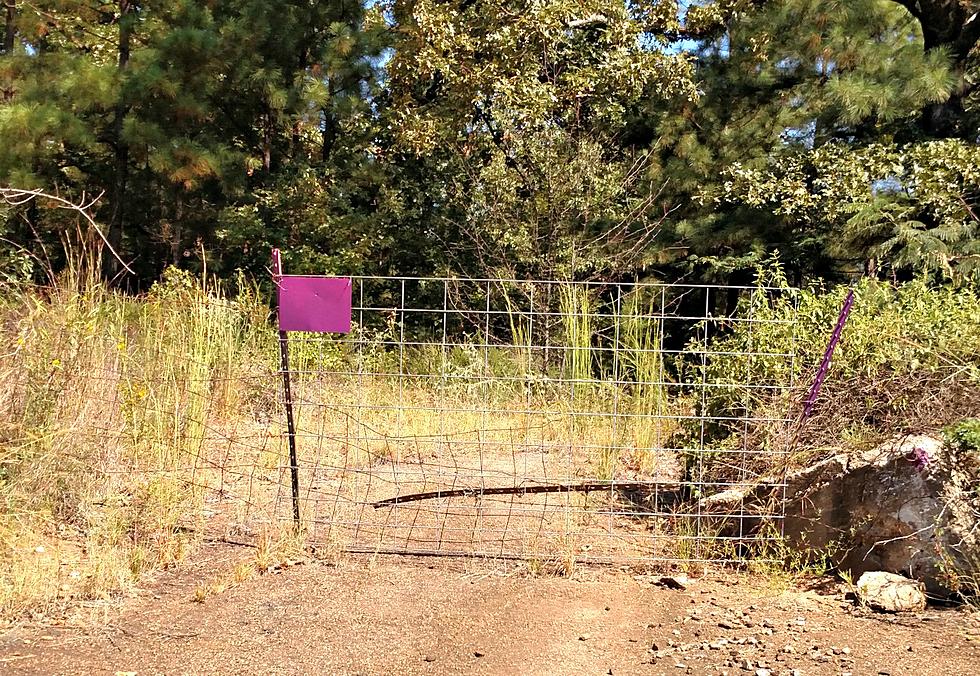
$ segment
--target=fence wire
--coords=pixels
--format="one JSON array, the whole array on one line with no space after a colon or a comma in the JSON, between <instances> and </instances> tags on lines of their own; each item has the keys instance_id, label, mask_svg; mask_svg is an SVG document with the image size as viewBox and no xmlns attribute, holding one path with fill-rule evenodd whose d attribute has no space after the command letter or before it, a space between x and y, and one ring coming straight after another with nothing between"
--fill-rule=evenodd
<instances>
[{"instance_id":1,"label":"fence wire","mask_svg":"<svg viewBox=\"0 0 980 676\"><path fill-rule=\"evenodd\" d=\"M704 508L706 497L749 485L763 485L776 496L782 487L778 474L790 446L794 354L771 348L796 329L796 291L784 288L470 279L354 277L350 335L289 333L290 371L295 416L302 524L313 542L344 550L543 559L678 561L730 561L778 536L782 504L775 500L768 511L736 507L720 517ZM292 518L288 468L283 469L278 498L280 519ZM755 444L754 429L782 430L783 444Z\"/></svg>"}]
</instances>

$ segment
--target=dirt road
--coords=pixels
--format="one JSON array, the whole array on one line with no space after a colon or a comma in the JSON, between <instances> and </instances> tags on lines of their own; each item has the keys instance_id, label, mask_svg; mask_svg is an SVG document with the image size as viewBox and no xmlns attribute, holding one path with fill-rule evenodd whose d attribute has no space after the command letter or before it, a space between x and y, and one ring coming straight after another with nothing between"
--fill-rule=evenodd
<instances>
[{"instance_id":1,"label":"dirt road","mask_svg":"<svg viewBox=\"0 0 980 676\"><path fill-rule=\"evenodd\" d=\"M719 570L679 591L658 586L659 576L626 571L578 570L571 579L521 574L493 563L416 559L346 557L335 566L309 562L251 579L196 602L201 586L222 578L248 553L215 547L191 566L162 576L134 597L116 605L100 622L90 619L81 626L20 626L0 637L0 673L58 673L467 674L845 674L980 674L980 630L974 613L962 610L934 610L912 617L876 616L845 601L838 585L830 581L811 589L785 588L769 579Z\"/></svg>"}]
</instances>

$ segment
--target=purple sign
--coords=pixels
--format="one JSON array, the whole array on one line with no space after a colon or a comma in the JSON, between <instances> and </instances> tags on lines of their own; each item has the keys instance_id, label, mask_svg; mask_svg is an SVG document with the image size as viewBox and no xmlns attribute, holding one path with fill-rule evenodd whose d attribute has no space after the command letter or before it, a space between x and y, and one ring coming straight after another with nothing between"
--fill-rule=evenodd
<instances>
[{"instance_id":1,"label":"purple sign","mask_svg":"<svg viewBox=\"0 0 980 676\"><path fill-rule=\"evenodd\" d=\"M299 331L333 333L349 333L351 329L351 316L352 284L350 278L337 278L310 276L292 276L284 275L279 278L278 311L279 331Z\"/></svg>"}]
</instances>

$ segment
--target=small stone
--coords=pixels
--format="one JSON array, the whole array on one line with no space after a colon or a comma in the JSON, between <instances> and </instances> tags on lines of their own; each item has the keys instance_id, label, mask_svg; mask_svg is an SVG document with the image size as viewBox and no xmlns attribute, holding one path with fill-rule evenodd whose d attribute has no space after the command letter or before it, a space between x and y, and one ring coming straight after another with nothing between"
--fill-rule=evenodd
<instances>
[{"instance_id":1,"label":"small stone","mask_svg":"<svg viewBox=\"0 0 980 676\"><path fill-rule=\"evenodd\" d=\"M434 662L437 658L427 655L423 658L425 662L429 663Z\"/></svg>"},{"instance_id":2,"label":"small stone","mask_svg":"<svg viewBox=\"0 0 980 676\"><path fill-rule=\"evenodd\" d=\"M841 654L845 655L849 655L851 651L849 647L845 646L841 649Z\"/></svg>"},{"instance_id":3,"label":"small stone","mask_svg":"<svg viewBox=\"0 0 980 676\"><path fill-rule=\"evenodd\" d=\"M795 653L795 649L792 645L788 644L787 645L783 647L782 652L784 653L791 654Z\"/></svg>"},{"instance_id":4,"label":"small stone","mask_svg":"<svg viewBox=\"0 0 980 676\"><path fill-rule=\"evenodd\" d=\"M690 586L691 580L685 575L679 575L677 576L664 576L660 578L657 584L668 589L685 590Z\"/></svg>"},{"instance_id":5,"label":"small stone","mask_svg":"<svg viewBox=\"0 0 980 676\"><path fill-rule=\"evenodd\" d=\"M756 676L771 676L771 671L768 669L764 668L760 668L755 671Z\"/></svg>"},{"instance_id":6,"label":"small stone","mask_svg":"<svg viewBox=\"0 0 980 676\"><path fill-rule=\"evenodd\" d=\"M683 663L679 662L674 665L674 667L680 669L687 669L687 665Z\"/></svg>"},{"instance_id":7,"label":"small stone","mask_svg":"<svg viewBox=\"0 0 980 676\"><path fill-rule=\"evenodd\" d=\"M673 631L672 629L672 634L675 636L680 636L680 631L676 629L674 629Z\"/></svg>"},{"instance_id":8,"label":"small stone","mask_svg":"<svg viewBox=\"0 0 980 676\"><path fill-rule=\"evenodd\" d=\"M753 668L753 664L751 660L745 659L740 664L741 669L748 671L751 671Z\"/></svg>"},{"instance_id":9,"label":"small stone","mask_svg":"<svg viewBox=\"0 0 980 676\"><path fill-rule=\"evenodd\" d=\"M483 657L485 654L485 653L478 651L474 651L474 657L479 658Z\"/></svg>"},{"instance_id":10,"label":"small stone","mask_svg":"<svg viewBox=\"0 0 980 676\"><path fill-rule=\"evenodd\" d=\"M775 624L770 619L767 619L763 620L762 625L764 628L773 629L775 628Z\"/></svg>"},{"instance_id":11,"label":"small stone","mask_svg":"<svg viewBox=\"0 0 980 676\"><path fill-rule=\"evenodd\" d=\"M583 634L578 637L579 642L580 641L586 641L590 639L590 634Z\"/></svg>"},{"instance_id":12,"label":"small stone","mask_svg":"<svg viewBox=\"0 0 980 676\"><path fill-rule=\"evenodd\" d=\"M718 623L719 628L727 629L731 630L736 628L736 625L726 620L723 620Z\"/></svg>"}]
</instances>

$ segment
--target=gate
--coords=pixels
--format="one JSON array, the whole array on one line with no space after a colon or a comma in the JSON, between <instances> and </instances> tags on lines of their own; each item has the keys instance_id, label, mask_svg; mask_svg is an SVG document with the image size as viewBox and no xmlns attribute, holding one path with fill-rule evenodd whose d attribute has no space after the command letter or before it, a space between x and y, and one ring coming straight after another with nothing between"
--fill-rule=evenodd
<instances>
[{"instance_id":1,"label":"gate","mask_svg":"<svg viewBox=\"0 0 980 676\"><path fill-rule=\"evenodd\" d=\"M353 277L350 334L289 333L288 343L301 520L313 545L349 551L499 557L554 561L722 561L735 559L779 534L780 502L765 513L739 505L720 516L708 510L706 497L752 484L780 493L779 469L790 444L771 444L771 439L789 439L794 351L770 347L791 344L796 312L796 291L787 288L433 278ZM284 480L279 502L280 518L292 517L289 484Z\"/></svg>"}]
</instances>

